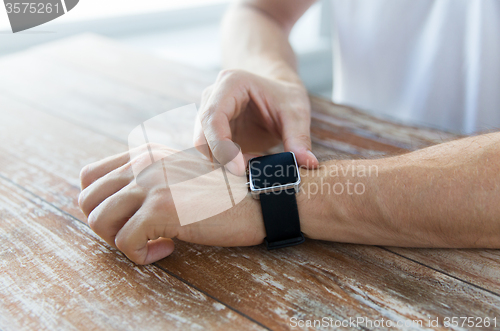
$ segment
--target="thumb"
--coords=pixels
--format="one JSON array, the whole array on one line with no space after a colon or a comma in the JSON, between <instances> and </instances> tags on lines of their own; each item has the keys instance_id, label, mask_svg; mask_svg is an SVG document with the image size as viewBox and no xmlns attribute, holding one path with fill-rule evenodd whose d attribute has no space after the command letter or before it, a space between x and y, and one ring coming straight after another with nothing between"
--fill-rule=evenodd
<instances>
[{"instance_id":1,"label":"thumb","mask_svg":"<svg viewBox=\"0 0 500 331\"><path fill-rule=\"evenodd\" d=\"M149 241L145 247L147 254L143 264L149 264L155 262L164 258L170 255L174 251L175 245L172 239L168 238L157 238L159 239Z\"/></svg>"},{"instance_id":2,"label":"thumb","mask_svg":"<svg viewBox=\"0 0 500 331\"><path fill-rule=\"evenodd\" d=\"M285 151L292 151L295 155L299 166L303 166L310 169L316 168L319 164L319 163L316 157L312 152L310 133L310 119L305 119L289 118L283 120L282 138Z\"/></svg>"}]
</instances>

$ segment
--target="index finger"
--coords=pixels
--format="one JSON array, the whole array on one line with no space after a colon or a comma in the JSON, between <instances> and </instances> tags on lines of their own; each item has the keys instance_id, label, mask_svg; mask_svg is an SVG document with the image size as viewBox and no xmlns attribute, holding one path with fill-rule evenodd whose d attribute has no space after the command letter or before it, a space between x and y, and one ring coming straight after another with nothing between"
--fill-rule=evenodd
<instances>
[{"instance_id":1,"label":"index finger","mask_svg":"<svg viewBox=\"0 0 500 331\"><path fill-rule=\"evenodd\" d=\"M114 170L122 166L128 162L130 158L129 152L127 150L126 152L120 153L89 164L83 167L81 171L79 176L82 190L89 186L98 179L104 176Z\"/></svg>"},{"instance_id":2,"label":"index finger","mask_svg":"<svg viewBox=\"0 0 500 331\"><path fill-rule=\"evenodd\" d=\"M235 114L237 105L236 96L221 96L222 100L219 99L220 95L216 91L212 96L207 103L205 107L201 111L199 118L203 133L213 156L220 164L225 165L230 172L236 175L243 175L245 171L245 166L243 156L238 145L232 141L232 135L230 125L230 121Z\"/></svg>"}]
</instances>

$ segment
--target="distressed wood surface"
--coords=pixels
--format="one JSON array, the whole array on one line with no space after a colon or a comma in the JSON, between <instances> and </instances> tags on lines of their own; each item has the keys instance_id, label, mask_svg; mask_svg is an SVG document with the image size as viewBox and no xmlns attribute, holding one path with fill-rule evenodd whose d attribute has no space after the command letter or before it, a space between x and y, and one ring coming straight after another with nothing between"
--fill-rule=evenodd
<instances>
[{"instance_id":1,"label":"distressed wood surface","mask_svg":"<svg viewBox=\"0 0 500 331\"><path fill-rule=\"evenodd\" d=\"M325 316L340 319L360 317L426 321L430 318L453 316L500 316L499 281L500 257L497 251L397 249L310 241L297 248L269 253L263 247L233 248L208 247L178 242L173 255L150 267L136 267L98 238L80 221L84 218L77 206L78 174L83 165L108 155L126 150L126 136L131 128L154 115L184 104L198 101L202 89L213 81L214 73L203 73L137 53L102 38L86 36L49 45L0 59L0 111L3 117L0 125L1 225L2 273L0 277L0 330L31 329L37 324L39 329L68 328L84 329L135 328L146 325L152 328L180 328L289 329L289 317L317 319ZM454 138L451 134L433 130L407 127L372 117L355 110L313 97L312 131L315 153L323 155L335 152L370 157L413 150ZM33 229L48 235L30 239ZM155 304L141 302L141 295ZM101 292L90 290L99 284ZM33 272L26 273L26 263Z\"/></svg>"},{"instance_id":2,"label":"distressed wood surface","mask_svg":"<svg viewBox=\"0 0 500 331\"><path fill-rule=\"evenodd\" d=\"M220 302L197 290L160 269L152 266L137 266L109 247L105 246L87 226L36 196L6 179L0 178L0 213L1 217L0 238L2 245L0 268L0 323L3 329L51 330L58 329L70 330L111 329L129 330L142 329L146 323L148 329L164 330L167 325L172 328L197 330L242 329L258 330L262 328Z\"/></svg>"}]
</instances>

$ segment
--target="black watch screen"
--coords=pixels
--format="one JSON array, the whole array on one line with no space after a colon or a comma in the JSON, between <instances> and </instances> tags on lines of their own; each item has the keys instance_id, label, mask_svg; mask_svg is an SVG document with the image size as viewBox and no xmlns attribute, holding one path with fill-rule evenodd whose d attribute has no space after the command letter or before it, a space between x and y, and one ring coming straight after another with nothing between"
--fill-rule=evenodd
<instances>
[{"instance_id":1,"label":"black watch screen","mask_svg":"<svg viewBox=\"0 0 500 331\"><path fill-rule=\"evenodd\" d=\"M281 153L253 158L249 163L249 177L251 186L256 190L291 184L296 184L299 180L297 165L294 155L290 151Z\"/></svg>"}]
</instances>

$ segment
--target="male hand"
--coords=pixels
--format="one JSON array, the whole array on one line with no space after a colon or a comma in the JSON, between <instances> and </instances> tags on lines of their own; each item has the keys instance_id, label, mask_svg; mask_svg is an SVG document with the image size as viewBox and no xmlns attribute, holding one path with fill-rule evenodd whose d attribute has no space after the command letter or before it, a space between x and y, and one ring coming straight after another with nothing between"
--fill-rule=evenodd
<instances>
[{"instance_id":1,"label":"male hand","mask_svg":"<svg viewBox=\"0 0 500 331\"><path fill-rule=\"evenodd\" d=\"M195 130L195 146L203 146L207 142L214 157L222 164L227 164L227 168L234 174L242 175L245 170L244 158L241 154L232 160L226 160L228 152L224 150L222 142L233 141L239 145L243 153L262 153L282 141L285 151L291 151L295 153L299 166L314 168L318 165L318 161L311 151L310 126L310 105L307 91L301 84L269 79L241 70L224 70L219 75L214 85L207 88L203 93L198 124Z\"/></svg>"},{"instance_id":2,"label":"male hand","mask_svg":"<svg viewBox=\"0 0 500 331\"><path fill-rule=\"evenodd\" d=\"M194 178L202 173L210 173L214 164L201 158L182 153L168 164L169 171L168 186L165 180L161 159L177 152L160 145L150 144L155 160L161 160L151 164L151 155L146 146L139 147L135 150L112 156L84 167L80 175L82 191L79 197L80 207L87 217L89 226L110 245L120 250L133 261L139 264L149 264L170 255L174 249L172 238L176 237L184 241L200 244L222 246L246 246L260 244L266 235L258 202L247 193L246 178L229 175L234 196L240 196L243 200L230 209L199 222L181 226L172 197L171 184L176 179ZM225 182L221 186L220 179L215 176L202 176L202 184L191 187L183 185L194 208L203 211L213 206L202 199L208 194L218 194L218 189L228 191ZM131 161L129 155L139 155ZM134 178L134 172L140 174Z\"/></svg>"}]
</instances>

